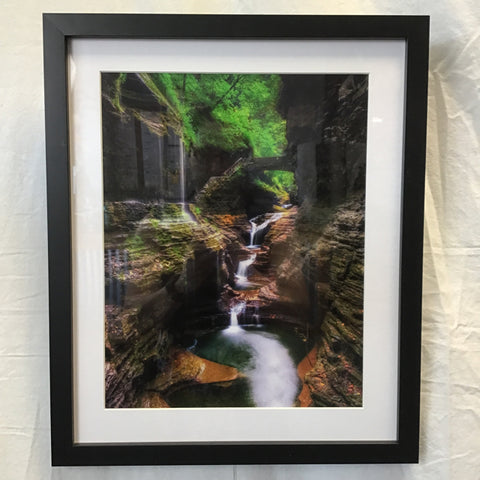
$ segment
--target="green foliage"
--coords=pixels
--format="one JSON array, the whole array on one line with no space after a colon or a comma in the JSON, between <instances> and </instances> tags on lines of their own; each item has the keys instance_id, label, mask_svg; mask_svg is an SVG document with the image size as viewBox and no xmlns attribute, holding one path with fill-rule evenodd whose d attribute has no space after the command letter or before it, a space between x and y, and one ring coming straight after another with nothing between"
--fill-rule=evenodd
<instances>
[{"instance_id":1,"label":"green foliage","mask_svg":"<svg viewBox=\"0 0 480 480\"><path fill-rule=\"evenodd\" d=\"M160 104L165 107L164 122L182 138L187 148L195 148L199 149L212 146L228 151L232 151L247 147L252 148L255 157L280 156L286 145L286 123L276 110L276 106L281 87L281 78L277 75L243 74L193 74L143 73L140 77L156 97Z\"/></svg>"},{"instance_id":2,"label":"green foliage","mask_svg":"<svg viewBox=\"0 0 480 480\"><path fill-rule=\"evenodd\" d=\"M268 170L263 172L266 177L268 178L270 183L275 186L288 192L292 192L293 193L296 187L294 172L281 170Z\"/></svg>"},{"instance_id":3,"label":"green foliage","mask_svg":"<svg viewBox=\"0 0 480 480\"><path fill-rule=\"evenodd\" d=\"M202 215L202 211L200 207L198 205L194 204L193 203L190 207L192 211L192 212L196 217L200 217Z\"/></svg>"},{"instance_id":4,"label":"green foliage","mask_svg":"<svg viewBox=\"0 0 480 480\"><path fill-rule=\"evenodd\" d=\"M116 79L114 83L113 95L112 102L115 108L116 107L120 112L124 113L124 108L121 103L120 99L121 95L121 88L122 86L125 82L127 77L127 73L120 73L118 77Z\"/></svg>"},{"instance_id":5,"label":"green foliage","mask_svg":"<svg viewBox=\"0 0 480 480\"><path fill-rule=\"evenodd\" d=\"M142 277L137 279L144 286L154 283L159 276L176 272L177 274L181 272L187 260L193 254L192 244L194 233L190 224L175 223L165 224L155 218L149 218L147 223L143 224L142 230L127 237L124 247L128 250L130 258L135 261L135 268L142 268L143 272Z\"/></svg>"},{"instance_id":6,"label":"green foliage","mask_svg":"<svg viewBox=\"0 0 480 480\"><path fill-rule=\"evenodd\" d=\"M257 178L253 181L257 186L267 191L272 193L276 196L279 203L289 203L291 195L296 193L296 184L293 172L280 170L264 170L261 178Z\"/></svg>"},{"instance_id":7,"label":"green foliage","mask_svg":"<svg viewBox=\"0 0 480 480\"><path fill-rule=\"evenodd\" d=\"M137 234L128 237L125 243L125 247L128 251L131 258L136 259L140 257L144 252L146 247L142 237Z\"/></svg>"},{"instance_id":8,"label":"green foliage","mask_svg":"<svg viewBox=\"0 0 480 480\"><path fill-rule=\"evenodd\" d=\"M152 224L153 227L158 226L159 222L164 222L169 223L181 221L185 218L185 214L181 206L177 204L167 203L162 204L157 204L152 206L149 213L150 217L157 220L157 225Z\"/></svg>"}]
</instances>

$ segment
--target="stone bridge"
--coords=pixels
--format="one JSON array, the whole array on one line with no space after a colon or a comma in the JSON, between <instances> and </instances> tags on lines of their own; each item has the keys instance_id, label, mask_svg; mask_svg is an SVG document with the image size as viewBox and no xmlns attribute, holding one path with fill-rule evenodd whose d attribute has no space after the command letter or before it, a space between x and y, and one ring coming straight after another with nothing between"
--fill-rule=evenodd
<instances>
[{"instance_id":1,"label":"stone bridge","mask_svg":"<svg viewBox=\"0 0 480 480\"><path fill-rule=\"evenodd\" d=\"M274 170L295 171L295 162L288 156L279 156L277 157L268 157L252 158L248 160L244 163L245 167L249 170Z\"/></svg>"}]
</instances>

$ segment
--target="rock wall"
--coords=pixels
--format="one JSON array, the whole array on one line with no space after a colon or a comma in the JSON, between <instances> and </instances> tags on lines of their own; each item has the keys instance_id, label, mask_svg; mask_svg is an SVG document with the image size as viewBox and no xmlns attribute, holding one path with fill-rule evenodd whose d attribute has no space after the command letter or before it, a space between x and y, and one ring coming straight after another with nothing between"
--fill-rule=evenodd
<instances>
[{"instance_id":1,"label":"rock wall","mask_svg":"<svg viewBox=\"0 0 480 480\"><path fill-rule=\"evenodd\" d=\"M179 186L180 172L180 150L182 146L180 137L172 128L168 128L163 124L162 109L155 97L136 74L128 74L119 92L115 86L119 74L103 73L102 78L102 118L104 181L105 198L109 201L122 201L130 199L151 199L178 202L182 200ZM228 152L212 147L194 151L184 150L185 197L187 201L191 199L199 192L210 177L220 175L232 165L243 152Z\"/></svg>"},{"instance_id":2,"label":"rock wall","mask_svg":"<svg viewBox=\"0 0 480 480\"><path fill-rule=\"evenodd\" d=\"M288 154L296 161L296 177L299 201L315 202L322 201L334 205L341 203L357 190L364 187L365 181L366 138L368 88L368 78L362 75L355 76L333 75L320 76L304 75L286 75L282 77L284 85L279 107L287 123Z\"/></svg>"},{"instance_id":3,"label":"rock wall","mask_svg":"<svg viewBox=\"0 0 480 480\"><path fill-rule=\"evenodd\" d=\"M312 288L315 310L312 327L316 338L315 362L302 379L307 387L311 402L304 399L305 404L310 403L315 406L362 406L363 313L364 236L364 197L362 196L342 205L333 216L315 247L307 271L308 281Z\"/></svg>"},{"instance_id":4,"label":"rock wall","mask_svg":"<svg viewBox=\"0 0 480 480\"><path fill-rule=\"evenodd\" d=\"M225 284L227 275L222 252L227 241L223 234L205 221L194 222L187 218L178 205L169 205L168 216L171 222L162 221L163 208L150 206L147 215L131 225L127 231L112 222L112 228L106 234L105 243L111 248L123 249L128 255L118 257L117 262L127 262L128 265L111 265L106 262L105 271L110 273L116 282L121 282L123 295L115 301L106 304L105 318L106 344L106 404L108 408L135 406L146 385L167 368L171 368L171 348L178 343L175 331L181 331L184 342L189 328L188 311L195 311L198 317L211 312L211 303L204 300L217 297L219 284ZM123 211L118 202L114 206L106 205L113 211ZM173 215L172 209L177 209L177 221ZM140 215L141 208L135 210Z\"/></svg>"},{"instance_id":5,"label":"rock wall","mask_svg":"<svg viewBox=\"0 0 480 480\"><path fill-rule=\"evenodd\" d=\"M236 269L239 261L251 255L245 233L250 230L246 215L207 215L197 222L157 223L163 212L150 206L149 213L127 232L120 230L107 234L107 244L113 247L116 241L129 251L129 270L126 274L125 297L119 304L106 304L106 377L107 405L111 407L132 407L141 397L146 403L159 401L157 388L154 400L145 396L145 387L156 379L164 384L165 369L172 369L172 348L188 347L189 331L193 342L197 332L225 325L230 307L242 300L259 310L263 322L290 324L316 345L299 368L303 389L297 404L304 406L362 406L364 213L364 195L357 194L338 207L323 207L308 205L284 211L282 217L271 223L248 278L259 287L238 292L234 290ZM183 381L192 381L182 377L181 369L174 373ZM170 204L167 216L172 219L172 208L180 208ZM116 204L116 210L123 210Z\"/></svg>"},{"instance_id":6,"label":"rock wall","mask_svg":"<svg viewBox=\"0 0 480 480\"><path fill-rule=\"evenodd\" d=\"M256 263L260 276L251 275L251 279L264 282L253 300L258 302L264 322L278 322L291 324L292 328L298 328L314 346L298 367L298 373L303 383L303 388L298 400L299 406L362 406L363 312L364 232L364 194L355 194L348 201L336 207L325 207L304 205L298 210L294 208L287 212L282 219L272 224L265 238L264 246L268 260L264 268L261 261Z\"/></svg>"}]
</instances>

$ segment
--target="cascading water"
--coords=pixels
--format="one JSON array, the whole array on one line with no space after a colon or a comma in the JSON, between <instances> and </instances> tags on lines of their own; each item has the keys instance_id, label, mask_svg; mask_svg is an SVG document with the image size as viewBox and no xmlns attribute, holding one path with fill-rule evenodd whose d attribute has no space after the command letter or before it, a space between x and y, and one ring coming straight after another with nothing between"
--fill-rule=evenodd
<instances>
[{"instance_id":1,"label":"cascading water","mask_svg":"<svg viewBox=\"0 0 480 480\"><path fill-rule=\"evenodd\" d=\"M249 220L249 222L251 225L250 238L250 242L249 247L254 247L255 245L254 243L255 239L255 235L258 227L257 226L254 221L254 219Z\"/></svg>"},{"instance_id":2,"label":"cascading water","mask_svg":"<svg viewBox=\"0 0 480 480\"><path fill-rule=\"evenodd\" d=\"M233 330L240 330L240 328L238 322L238 315L239 315L244 312L246 306L246 302L241 302L233 306L230 310L230 326L228 330L232 331Z\"/></svg>"},{"instance_id":3,"label":"cascading water","mask_svg":"<svg viewBox=\"0 0 480 480\"><path fill-rule=\"evenodd\" d=\"M189 206L186 202L186 186L185 163L185 149L184 144L180 138L179 141L179 192L180 204L182 209L183 217L182 221L191 222L197 222L197 220L191 211Z\"/></svg>"},{"instance_id":4,"label":"cascading water","mask_svg":"<svg viewBox=\"0 0 480 480\"><path fill-rule=\"evenodd\" d=\"M252 254L247 260L240 261L237 269L237 273L235 274L237 286L244 288L248 286L249 282L247 277L248 267L254 263L256 258L256 254Z\"/></svg>"},{"instance_id":5,"label":"cascading water","mask_svg":"<svg viewBox=\"0 0 480 480\"><path fill-rule=\"evenodd\" d=\"M253 315L253 319L254 319L256 325L260 325L260 321L259 306L257 303L255 306L255 310Z\"/></svg>"},{"instance_id":6,"label":"cascading water","mask_svg":"<svg viewBox=\"0 0 480 480\"><path fill-rule=\"evenodd\" d=\"M269 224L274 222L278 220L278 219L282 217L282 213L275 213L271 215L271 216L264 220L265 221L258 226L255 222L259 217L255 217L249 220L250 225L251 223L250 240L250 245L247 247L252 248L257 246L254 240L261 238L262 233Z\"/></svg>"},{"instance_id":7,"label":"cascading water","mask_svg":"<svg viewBox=\"0 0 480 480\"><path fill-rule=\"evenodd\" d=\"M242 329L238 322L238 315L246 311L246 302L241 302L230 308L230 327L223 332L237 345L244 346L251 354L250 366L244 372L248 377L251 388L251 394L256 407L289 407L293 405L298 392L299 381L295 365L289 353L276 336L263 332L250 332ZM251 284L248 280L248 269L256 260L256 252L248 258L239 262L236 275L236 287L244 288ZM255 247L256 235L259 239L265 228L271 223L279 219L283 214L276 213L270 216L259 225L255 224L256 217L250 220L251 227L249 247ZM260 325L259 305L255 304L253 317L255 324Z\"/></svg>"},{"instance_id":8,"label":"cascading water","mask_svg":"<svg viewBox=\"0 0 480 480\"><path fill-rule=\"evenodd\" d=\"M181 139L179 139L179 158L180 180L180 202L184 211L185 209L185 168L184 147L183 143Z\"/></svg>"},{"instance_id":9,"label":"cascading water","mask_svg":"<svg viewBox=\"0 0 480 480\"><path fill-rule=\"evenodd\" d=\"M280 342L276 336L265 332L251 332L244 330L238 326L236 315L246 307L242 302L231 309L231 322L237 322L222 332L228 336L229 341L238 347L244 347L250 354L251 358L248 366L244 371L250 383L251 393L254 403L258 407L292 407L298 394L299 380L295 365L286 347Z\"/></svg>"},{"instance_id":10,"label":"cascading water","mask_svg":"<svg viewBox=\"0 0 480 480\"><path fill-rule=\"evenodd\" d=\"M260 304L255 292L237 292L237 301L230 308L229 313L230 319L228 327L220 331L209 334L205 344L201 339L190 347L193 353L219 363L233 366L244 374L234 381L225 401L225 405L238 399L238 405L243 406L272 407L292 407L299 392L300 382L296 369L296 365L284 343L283 336L266 332L267 327L261 326ZM259 250L251 253L243 260L239 261L235 275L235 288L239 291L253 286L249 279L249 269L255 262L260 251L259 246L255 246L255 241L262 243L267 226L281 218L282 213L269 213L264 216L251 219L250 246ZM223 405L223 397L215 389L205 406L216 405ZM221 284L221 259L217 252L216 265L217 285ZM197 405L203 394L203 389L191 402L182 405ZM262 222L256 223L262 217Z\"/></svg>"},{"instance_id":11,"label":"cascading water","mask_svg":"<svg viewBox=\"0 0 480 480\"><path fill-rule=\"evenodd\" d=\"M284 347L276 337L264 332L245 332L244 340L251 348L253 353L251 367L245 372L249 378L251 386L253 399L257 407L289 407L293 405L298 392L299 380L294 363L286 347Z\"/></svg>"},{"instance_id":12,"label":"cascading water","mask_svg":"<svg viewBox=\"0 0 480 480\"><path fill-rule=\"evenodd\" d=\"M236 367L244 374L237 382L246 382L247 387L242 387L247 402L258 407L292 407L299 392L299 380L295 364L288 350L283 344L280 336L265 332L260 320L260 307L257 299L248 306L246 300L238 301L229 310L230 320L228 328L216 333L213 342L218 342L212 350L215 353L212 360L228 364L223 356L231 354L229 358L233 365L238 361ZM238 262L237 270L235 276L235 285L238 291L251 285L248 279L249 268L257 260L257 253L252 252L247 258ZM267 226L281 217L280 213L266 214L262 223L256 224L257 216L249 221L252 226L250 234L250 247L254 247L255 241L261 243ZM217 283L220 282L220 260L217 253ZM197 354L197 344L190 348ZM242 326L238 319L242 316ZM257 325L255 329L252 324Z\"/></svg>"}]
</instances>

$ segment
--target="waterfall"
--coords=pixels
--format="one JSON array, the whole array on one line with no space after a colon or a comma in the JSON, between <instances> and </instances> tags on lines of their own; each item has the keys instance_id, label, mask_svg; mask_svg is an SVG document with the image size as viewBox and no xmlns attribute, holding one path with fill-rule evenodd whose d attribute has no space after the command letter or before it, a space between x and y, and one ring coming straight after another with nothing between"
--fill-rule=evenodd
<instances>
[{"instance_id":1,"label":"waterfall","mask_svg":"<svg viewBox=\"0 0 480 480\"><path fill-rule=\"evenodd\" d=\"M255 324L258 325L260 324L260 318L259 309L259 305L257 304L255 304L255 310L253 316L254 321L255 319Z\"/></svg>"},{"instance_id":2,"label":"waterfall","mask_svg":"<svg viewBox=\"0 0 480 480\"><path fill-rule=\"evenodd\" d=\"M182 218L178 221L183 222L193 222L198 223L197 219L190 209L190 205L186 201L186 182L185 159L185 148L181 138L179 138L179 183L178 187L179 189L179 203L181 206L182 214Z\"/></svg>"},{"instance_id":3,"label":"waterfall","mask_svg":"<svg viewBox=\"0 0 480 480\"><path fill-rule=\"evenodd\" d=\"M257 407L292 407L299 390L299 379L294 362L286 348L276 335L258 331L254 332L241 329L238 324L223 331L230 341L239 346L245 345L252 356L248 366L244 371L249 381L254 402ZM235 310L241 304L237 304L231 311Z\"/></svg>"},{"instance_id":4,"label":"waterfall","mask_svg":"<svg viewBox=\"0 0 480 480\"><path fill-rule=\"evenodd\" d=\"M251 386L253 399L257 407L288 407L292 406L298 393L299 381L295 365L287 349L281 343L277 337L263 332L249 332L240 328L238 322L238 315L246 310L246 302L240 302L230 309L230 327L223 332L237 343L247 345L253 354L251 364L245 372L249 379ZM276 221L282 217L282 213L275 213L267 217L260 225L256 223L260 216L249 219L251 227L249 248L256 248L255 239L259 244L263 239L262 235L269 224ZM237 287L245 287L249 285L247 274L248 268L256 261L256 252L247 259L240 261L235 275ZM260 324L259 304L255 303L252 317L256 325Z\"/></svg>"},{"instance_id":5,"label":"waterfall","mask_svg":"<svg viewBox=\"0 0 480 480\"><path fill-rule=\"evenodd\" d=\"M257 225L254 223L254 219L252 219L248 221L251 225L250 238L250 242L249 247L253 247L255 244L254 245L256 230L257 232Z\"/></svg>"},{"instance_id":6,"label":"waterfall","mask_svg":"<svg viewBox=\"0 0 480 480\"><path fill-rule=\"evenodd\" d=\"M244 287L249 285L249 282L247 276L248 267L252 265L256 258L256 254L252 254L247 260L240 261L238 265L237 271L235 275L237 286Z\"/></svg>"},{"instance_id":7,"label":"waterfall","mask_svg":"<svg viewBox=\"0 0 480 480\"><path fill-rule=\"evenodd\" d=\"M253 264L256 258L256 254L252 254L247 260L240 261L238 267L236 275L236 277L240 279L245 280L247 279L247 270L249 266Z\"/></svg>"},{"instance_id":8,"label":"waterfall","mask_svg":"<svg viewBox=\"0 0 480 480\"><path fill-rule=\"evenodd\" d=\"M181 139L179 139L179 157L180 179L180 200L182 207L183 210L185 210L185 167L184 162L185 164L184 153L184 147L183 143Z\"/></svg>"},{"instance_id":9,"label":"waterfall","mask_svg":"<svg viewBox=\"0 0 480 480\"><path fill-rule=\"evenodd\" d=\"M255 241L256 237L261 238L260 236L268 225L276 221L282 217L282 213L275 213L268 218L264 220L264 222L258 225L254 222L260 217L255 217L249 220L250 225L251 223L250 239L250 243L249 247L251 248L256 246Z\"/></svg>"},{"instance_id":10,"label":"waterfall","mask_svg":"<svg viewBox=\"0 0 480 480\"><path fill-rule=\"evenodd\" d=\"M245 372L249 378L251 385L253 398L257 407L292 407L298 392L299 380L294 363L288 351L275 336L262 332L246 332L243 341L251 347L253 351L253 365Z\"/></svg>"},{"instance_id":11,"label":"waterfall","mask_svg":"<svg viewBox=\"0 0 480 480\"><path fill-rule=\"evenodd\" d=\"M244 312L246 306L246 302L241 302L233 306L230 310L230 326L228 330L238 331L240 328L238 322L238 315Z\"/></svg>"}]
</instances>

